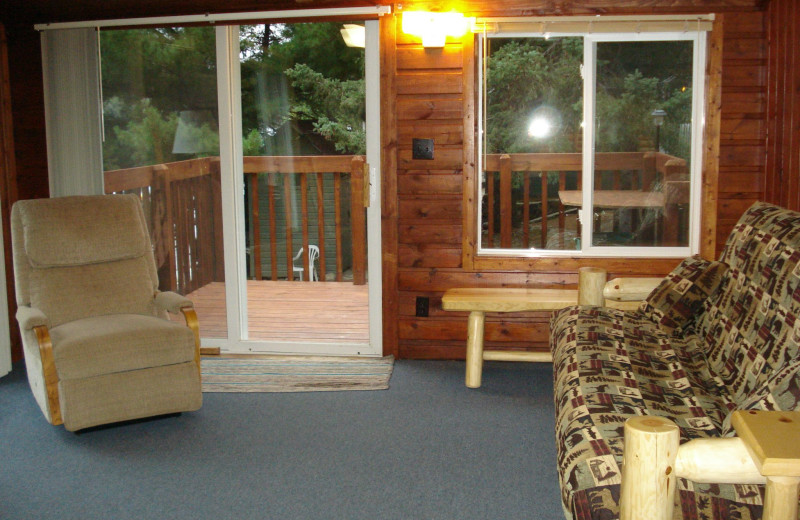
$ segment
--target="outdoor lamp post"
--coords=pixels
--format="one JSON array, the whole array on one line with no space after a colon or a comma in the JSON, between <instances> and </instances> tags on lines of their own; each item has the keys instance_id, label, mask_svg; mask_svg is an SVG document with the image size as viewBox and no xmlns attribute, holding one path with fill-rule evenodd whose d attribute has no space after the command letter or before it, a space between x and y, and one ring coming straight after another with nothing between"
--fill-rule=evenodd
<instances>
[{"instance_id":1,"label":"outdoor lamp post","mask_svg":"<svg viewBox=\"0 0 800 520\"><path fill-rule=\"evenodd\" d=\"M652 119L653 117L653 122L656 128L655 147L656 152L660 152L660 129L664 122L666 114L665 110L659 109L655 109L651 114Z\"/></svg>"}]
</instances>

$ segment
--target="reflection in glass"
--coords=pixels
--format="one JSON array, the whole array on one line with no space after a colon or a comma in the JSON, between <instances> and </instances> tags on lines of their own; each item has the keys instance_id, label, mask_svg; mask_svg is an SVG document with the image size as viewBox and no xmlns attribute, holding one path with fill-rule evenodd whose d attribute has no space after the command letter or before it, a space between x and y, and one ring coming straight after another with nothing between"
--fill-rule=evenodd
<instances>
[{"instance_id":1,"label":"reflection in glass","mask_svg":"<svg viewBox=\"0 0 800 520\"><path fill-rule=\"evenodd\" d=\"M158 29L110 30L100 32L104 133L103 151L105 192L110 193L137 193L141 198L151 234L161 289L175 291L197 301L208 296L217 303L212 308L196 305L202 337L227 338L227 329L214 317L225 314L223 245L220 183L215 32L213 27L167 27Z\"/></svg>"},{"instance_id":2,"label":"reflection in glass","mask_svg":"<svg viewBox=\"0 0 800 520\"><path fill-rule=\"evenodd\" d=\"M597 62L595 99L595 169L593 199L593 231L592 244L596 246L688 246L689 176L691 145L692 78L693 43L689 41L656 41L652 42L601 42L597 44Z\"/></svg>"},{"instance_id":3,"label":"reflection in glass","mask_svg":"<svg viewBox=\"0 0 800 520\"><path fill-rule=\"evenodd\" d=\"M561 205L559 191L579 189L580 184L582 129L582 82L580 70L583 52L583 38L564 37L560 38L492 38L487 41L485 58L485 116L485 152L482 176L481 248L572 250L578 246L577 208Z\"/></svg>"}]
</instances>

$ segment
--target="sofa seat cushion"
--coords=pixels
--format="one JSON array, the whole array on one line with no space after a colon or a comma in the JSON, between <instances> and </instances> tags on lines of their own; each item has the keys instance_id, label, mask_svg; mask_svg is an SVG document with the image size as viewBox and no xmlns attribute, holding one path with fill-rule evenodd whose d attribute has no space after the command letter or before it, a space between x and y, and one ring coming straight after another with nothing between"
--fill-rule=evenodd
<instances>
[{"instance_id":1,"label":"sofa seat cushion","mask_svg":"<svg viewBox=\"0 0 800 520\"><path fill-rule=\"evenodd\" d=\"M695 438L719 436L726 418L735 406L721 381L710 373L697 336L689 331L682 336L670 334L639 312L627 312L599 307L570 307L554 313L551 323L551 347L553 352L558 470L561 481L562 499L567 516L579 519L617 518L625 420L636 415L658 415L672 420L680 427L682 442ZM684 518L730 518L732 511L743 508L755 514L761 510L763 489L757 486L699 485L680 479L677 511L683 511Z\"/></svg>"},{"instance_id":2,"label":"sofa seat cushion","mask_svg":"<svg viewBox=\"0 0 800 520\"><path fill-rule=\"evenodd\" d=\"M187 326L156 317L134 314L114 314L81 319L60 325L50 330L55 364L60 379L75 379L186 362L194 359L194 335Z\"/></svg>"}]
</instances>

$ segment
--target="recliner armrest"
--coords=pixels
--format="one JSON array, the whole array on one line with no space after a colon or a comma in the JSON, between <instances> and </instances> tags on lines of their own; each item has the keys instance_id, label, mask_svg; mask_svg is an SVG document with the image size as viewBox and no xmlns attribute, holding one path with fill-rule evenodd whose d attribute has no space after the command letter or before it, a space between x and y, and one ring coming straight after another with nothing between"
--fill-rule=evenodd
<instances>
[{"instance_id":1,"label":"recliner armrest","mask_svg":"<svg viewBox=\"0 0 800 520\"><path fill-rule=\"evenodd\" d=\"M188 308L193 308L193 302L187 298L181 295L171 291L164 292L157 292L154 298L154 302L156 306L169 312L175 314L179 314L183 308L190 307Z\"/></svg>"},{"instance_id":2,"label":"recliner armrest","mask_svg":"<svg viewBox=\"0 0 800 520\"><path fill-rule=\"evenodd\" d=\"M31 330L39 326L44 326L49 328L50 325L47 316L42 311L37 308L21 305L17 308L16 318L20 326L24 330Z\"/></svg>"}]
</instances>

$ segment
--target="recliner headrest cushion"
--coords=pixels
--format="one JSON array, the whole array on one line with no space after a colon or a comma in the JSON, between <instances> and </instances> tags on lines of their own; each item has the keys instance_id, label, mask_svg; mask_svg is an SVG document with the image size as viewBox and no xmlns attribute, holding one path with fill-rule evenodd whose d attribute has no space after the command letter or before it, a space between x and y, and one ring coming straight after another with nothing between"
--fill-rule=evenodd
<instances>
[{"instance_id":1,"label":"recliner headrest cushion","mask_svg":"<svg viewBox=\"0 0 800 520\"><path fill-rule=\"evenodd\" d=\"M24 230L25 250L32 266L39 268L77 266L139 257L147 252L150 243L139 200L135 195L107 195L103 196L77 196L19 201L21 222Z\"/></svg>"}]
</instances>

